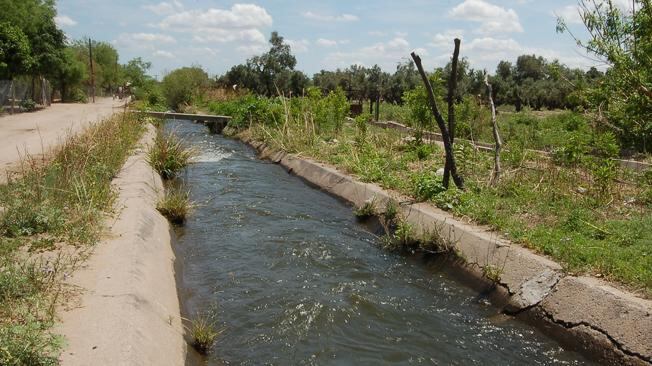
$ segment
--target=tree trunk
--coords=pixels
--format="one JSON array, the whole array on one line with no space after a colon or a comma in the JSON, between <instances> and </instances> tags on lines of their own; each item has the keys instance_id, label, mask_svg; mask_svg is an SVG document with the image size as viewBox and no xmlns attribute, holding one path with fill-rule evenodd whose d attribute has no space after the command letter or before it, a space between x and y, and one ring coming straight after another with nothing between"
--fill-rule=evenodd
<instances>
[{"instance_id":1,"label":"tree trunk","mask_svg":"<svg viewBox=\"0 0 652 366\"><path fill-rule=\"evenodd\" d=\"M376 97L376 101L375 116L375 120L378 121L379 121L379 115L380 97L380 93L378 93L378 95Z\"/></svg>"},{"instance_id":2,"label":"tree trunk","mask_svg":"<svg viewBox=\"0 0 652 366\"><path fill-rule=\"evenodd\" d=\"M420 57L413 51L411 55L420 74L428 95L428 98L431 109L442 135L442 139L444 144L446 159L446 163L450 168L450 173L456 186L460 189L464 189L464 183L462 177L459 176L457 170L449 133L445 121L440 113L436 103L433 90L430 82L423 68ZM448 188L448 182L444 182L445 188Z\"/></svg>"},{"instance_id":3,"label":"tree trunk","mask_svg":"<svg viewBox=\"0 0 652 366\"><path fill-rule=\"evenodd\" d=\"M502 143L498 128L496 116L496 112L495 105L493 100L492 87L488 80L488 76L485 74L485 83L486 87L492 114L492 120L493 134L495 141L495 148L494 152L495 154L494 161L495 159L493 174L491 180L491 184L493 185L498 183L500 178L501 171L500 158L500 154Z\"/></svg>"},{"instance_id":4,"label":"tree trunk","mask_svg":"<svg viewBox=\"0 0 652 366\"><path fill-rule=\"evenodd\" d=\"M453 147L455 135L455 112L454 108L457 85L458 62L460 45L460 40L456 38L454 41L454 49L451 68L451 73L449 76L447 101L448 107L448 126L450 137L451 147ZM448 164L445 164L444 171L444 185L448 186L450 178L450 172Z\"/></svg>"}]
</instances>

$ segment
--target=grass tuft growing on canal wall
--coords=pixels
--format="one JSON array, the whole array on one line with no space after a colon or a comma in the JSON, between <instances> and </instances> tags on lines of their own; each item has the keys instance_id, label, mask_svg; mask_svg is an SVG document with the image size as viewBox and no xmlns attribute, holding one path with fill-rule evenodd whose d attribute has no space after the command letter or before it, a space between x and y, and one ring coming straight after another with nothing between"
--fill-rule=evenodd
<instances>
[{"instance_id":1,"label":"grass tuft growing on canal wall","mask_svg":"<svg viewBox=\"0 0 652 366\"><path fill-rule=\"evenodd\" d=\"M171 188L171 187L166 190L165 196L161 199L157 205L157 210L173 224L180 226L184 224L188 216L191 212L194 206L189 196L189 192L176 188Z\"/></svg>"},{"instance_id":2,"label":"grass tuft growing on canal wall","mask_svg":"<svg viewBox=\"0 0 652 366\"><path fill-rule=\"evenodd\" d=\"M97 243L103 230L103 217L111 210L115 195L111 183L144 130L142 123L132 115L116 115L67 138L63 143L44 158L27 158L22 161L22 168L17 177L10 178L6 184L0 186L0 289L0 365L56 365L62 340L51 332L55 307L65 292L60 281L72 268L77 260L76 254L63 255L67 246L81 247Z\"/></svg>"},{"instance_id":3,"label":"grass tuft growing on canal wall","mask_svg":"<svg viewBox=\"0 0 652 366\"><path fill-rule=\"evenodd\" d=\"M190 164L191 160L197 154L194 150L185 146L182 140L172 133L163 132L159 130L154 144L148 153L147 159L151 166L165 179L172 179L183 169Z\"/></svg>"},{"instance_id":4,"label":"grass tuft growing on canal wall","mask_svg":"<svg viewBox=\"0 0 652 366\"><path fill-rule=\"evenodd\" d=\"M216 321L213 313L206 313L204 314L198 314L194 319L189 320L189 324L186 329L191 340L191 344L196 351L203 355L208 354L217 339L222 333L224 329L216 330Z\"/></svg>"}]
</instances>

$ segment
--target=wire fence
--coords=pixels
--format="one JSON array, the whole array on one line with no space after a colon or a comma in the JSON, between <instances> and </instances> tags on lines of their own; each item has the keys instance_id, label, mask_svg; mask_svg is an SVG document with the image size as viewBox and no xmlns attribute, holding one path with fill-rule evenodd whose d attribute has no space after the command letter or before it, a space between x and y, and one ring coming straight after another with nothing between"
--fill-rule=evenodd
<instances>
[{"instance_id":1,"label":"wire fence","mask_svg":"<svg viewBox=\"0 0 652 366\"><path fill-rule=\"evenodd\" d=\"M0 114L5 113L15 113L29 111L33 110L39 107L45 107L51 105L51 93L52 91L50 83L44 78L34 78L30 79L0 80Z\"/></svg>"}]
</instances>

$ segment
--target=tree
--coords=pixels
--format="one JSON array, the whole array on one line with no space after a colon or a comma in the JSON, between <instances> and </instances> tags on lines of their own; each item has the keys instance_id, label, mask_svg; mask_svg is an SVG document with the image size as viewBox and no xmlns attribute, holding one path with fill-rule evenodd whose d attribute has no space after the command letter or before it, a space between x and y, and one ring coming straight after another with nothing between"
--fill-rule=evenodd
<instances>
[{"instance_id":1,"label":"tree","mask_svg":"<svg viewBox=\"0 0 652 366\"><path fill-rule=\"evenodd\" d=\"M236 85L242 88L246 88L257 94L269 96L277 95L278 93L300 95L309 84L309 80L307 76L301 72L294 69L296 65L296 58L292 55L290 46L284 42L284 38L276 32L272 32L269 42L271 46L268 52L248 59L245 64L233 66L224 76L219 79L219 83L224 87L229 87Z\"/></svg>"},{"instance_id":2,"label":"tree","mask_svg":"<svg viewBox=\"0 0 652 366\"><path fill-rule=\"evenodd\" d=\"M27 73L32 65L33 59L31 55L31 50L28 38L21 29L3 21L0 25L0 79L13 79L15 76Z\"/></svg>"},{"instance_id":3,"label":"tree","mask_svg":"<svg viewBox=\"0 0 652 366\"><path fill-rule=\"evenodd\" d=\"M173 71L165 76L162 81L163 93L169 106L175 109L184 104L190 104L196 98L201 96L204 90L208 85L209 81L207 73L200 67L194 66L192 67L184 67Z\"/></svg>"},{"instance_id":4,"label":"tree","mask_svg":"<svg viewBox=\"0 0 652 366\"><path fill-rule=\"evenodd\" d=\"M580 40L571 31L562 18L558 19L558 32L568 32L576 41L578 45L610 66L602 79L587 91L588 99L604 129L612 131L618 138L623 147L644 152L650 151L650 142L652 135L652 56L652 0L634 0L630 9L620 9L613 0L591 1L579 0L580 16L589 35L588 40Z\"/></svg>"},{"instance_id":5,"label":"tree","mask_svg":"<svg viewBox=\"0 0 652 366\"><path fill-rule=\"evenodd\" d=\"M152 79L147 73L151 66L151 62L144 62L140 56L131 60L125 65L122 66L122 76L126 82L130 82L134 87L139 88L143 87Z\"/></svg>"},{"instance_id":6,"label":"tree","mask_svg":"<svg viewBox=\"0 0 652 366\"><path fill-rule=\"evenodd\" d=\"M62 101L69 101L73 99L79 99L77 91L83 80L87 78L88 73L85 63L79 60L75 51L73 48L65 48L60 54L56 68L56 73L54 76L54 86L60 90Z\"/></svg>"}]
</instances>

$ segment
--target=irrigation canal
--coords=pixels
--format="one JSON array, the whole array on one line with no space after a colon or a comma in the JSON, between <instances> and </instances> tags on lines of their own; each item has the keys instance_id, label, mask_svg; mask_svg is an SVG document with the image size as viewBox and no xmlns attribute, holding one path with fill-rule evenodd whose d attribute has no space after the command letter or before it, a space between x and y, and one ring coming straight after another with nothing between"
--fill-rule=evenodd
<instances>
[{"instance_id":1,"label":"irrigation canal","mask_svg":"<svg viewBox=\"0 0 652 366\"><path fill-rule=\"evenodd\" d=\"M454 365L583 365L591 364L576 353L566 351L556 342L529 325L497 314L497 310L475 292L455 279L437 262L389 253L380 248L378 238L353 217L351 208L335 198L309 186L277 165L257 159L254 150L240 142L209 133L205 126L187 121L168 121L166 128L181 136L200 151L198 162L189 168L184 178L193 200L199 204L184 228L177 230L176 249L181 302L185 317L208 310L216 311L219 326L225 329L208 360L189 359L188 364L229 365L372 365L393 364Z\"/></svg>"}]
</instances>

